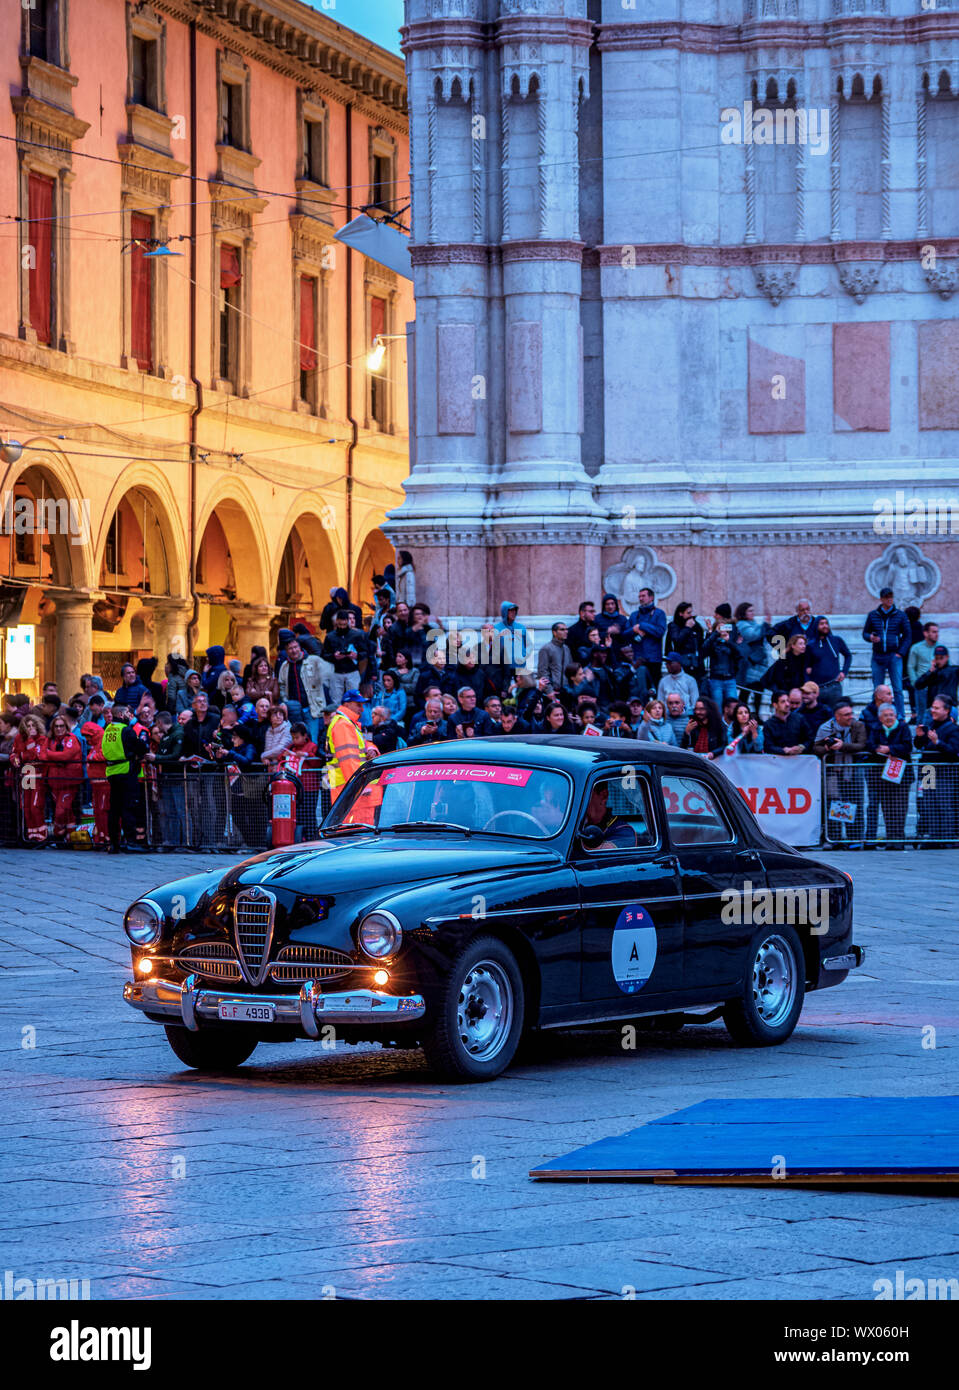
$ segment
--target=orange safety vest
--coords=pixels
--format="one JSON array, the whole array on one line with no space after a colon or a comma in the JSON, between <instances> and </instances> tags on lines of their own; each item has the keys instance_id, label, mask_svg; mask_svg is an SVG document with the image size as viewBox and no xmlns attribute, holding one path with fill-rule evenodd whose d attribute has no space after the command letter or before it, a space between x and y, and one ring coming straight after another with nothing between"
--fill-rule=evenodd
<instances>
[{"instance_id":1,"label":"orange safety vest","mask_svg":"<svg viewBox=\"0 0 959 1390\"><path fill-rule=\"evenodd\" d=\"M338 710L327 729L327 748L330 758L328 765L329 784L331 789L341 787L366 759L366 743L358 726L349 715Z\"/></svg>"}]
</instances>

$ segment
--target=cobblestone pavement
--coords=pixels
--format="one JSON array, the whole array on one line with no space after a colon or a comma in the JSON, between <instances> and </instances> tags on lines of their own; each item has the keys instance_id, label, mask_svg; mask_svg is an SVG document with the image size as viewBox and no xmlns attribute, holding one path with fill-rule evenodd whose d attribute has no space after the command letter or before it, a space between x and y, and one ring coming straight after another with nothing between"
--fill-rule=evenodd
<instances>
[{"instance_id":1,"label":"cobblestone pavement","mask_svg":"<svg viewBox=\"0 0 959 1390\"><path fill-rule=\"evenodd\" d=\"M120 998L129 967L120 921L126 904L154 884L211 866L210 858L190 855L111 860L95 854L3 851L4 891L0 911L0 1275L90 1279L92 1298L582 1299L622 1297L626 1285L643 1299L872 1299L878 1278L951 1278L959 1275L959 1199L916 1192L543 1184L526 1176L536 1163L709 1097L940 1095L959 1091L959 937L959 851L823 855L854 873L858 939L870 951L866 966L842 986L810 997L795 1037L779 1049L735 1049L720 1025L646 1038L635 1052L621 1051L619 1032L551 1034L504 1077L490 1085L451 1087L432 1080L418 1053L340 1046L332 1053L304 1043L260 1048L236 1075L209 1080L180 1067L158 1027L142 1020Z\"/></svg>"}]
</instances>

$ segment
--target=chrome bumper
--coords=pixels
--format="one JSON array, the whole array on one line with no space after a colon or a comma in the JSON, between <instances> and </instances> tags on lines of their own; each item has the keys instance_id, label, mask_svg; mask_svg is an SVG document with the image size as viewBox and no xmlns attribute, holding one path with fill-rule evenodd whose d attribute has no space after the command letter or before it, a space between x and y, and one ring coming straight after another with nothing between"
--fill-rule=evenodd
<instances>
[{"instance_id":1,"label":"chrome bumper","mask_svg":"<svg viewBox=\"0 0 959 1390\"><path fill-rule=\"evenodd\" d=\"M835 956L822 959L822 969L830 971L846 971L857 968L862 965L866 954L864 946L853 945L848 952Z\"/></svg>"},{"instance_id":2,"label":"chrome bumper","mask_svg":"<svg viewBox=\"0 0 959 1390\"><path fill-rule=\"evenodd\" d=\"M192 1031L198 1031L203 1021L219 1021L220 1004L273 1005L273 1024L297 1027L306 1038L319 1039L324 1025L371 1022L385 1024L415 1021L425 1016L426 1008L422 995L394 996L366 989L323 993L315 982L304 983L298 994L247 994L226 988L200 988L196 976L190 975L182 983L155 978L126 982L123 992L124 1001L140 1011L168 1015Z\"/></svg>"}]
</instances>

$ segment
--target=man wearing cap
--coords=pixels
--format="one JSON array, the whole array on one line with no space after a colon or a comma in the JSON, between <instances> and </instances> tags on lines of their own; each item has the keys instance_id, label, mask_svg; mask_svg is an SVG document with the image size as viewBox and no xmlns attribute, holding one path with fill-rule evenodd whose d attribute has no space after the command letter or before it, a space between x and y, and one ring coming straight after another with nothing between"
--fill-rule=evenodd
<instances>
[{"instance_id":1,"label":"man wearing cap","mask_svg":"<svg viewBox=\"0 0 959 1390\"><path fill-rule=\"evenodd\" d=\"M699 695L697 684L693 677L683 670L681 655L674 651L669 651L665 657L667 672L660 681L655 695L665 706L668 694L678 694L683 698L684 709L691 714Z\"/></svg>"},{"instance_id":2,"label":"man wearing cap","mask_svg":"<svg viewBox=\"0 0 959 1390\"><path fill-rule=\"evenodd\" d=\"M895 606L893 590L889 587L881 589L879 606L867 615L862 632L863 638L872 645L872 678L876 686L885 679L892 688L897 718L905 721L903 694L903 663L912 642L911 624L905 614Z\"/></svg>"},{"instance_id":3,"label":"man wearing cap","mask_svg":"<svg viewBox=\"0 0 959 1390\"><path fill-rule=\"evenodd\" d=\"M915 681L917 692L921 690L924 694L927 709L936 697L940 696L948 702L950 709L954 708L959 700L959 666L949 664L949 650L943 645L936 645L933 652L932 661L927 671Z\"/></svg>"},{"instance_id":4,"label":"man wearing cap","mask_svg":"<svg viewBox=\"0 0 959 1390\"><path fill-rule=\"evenodd\" d=\"M379 751L373 743L366 741L359 727L362 711L367 702L357 689L349 689L344 694L340 705L331 719L327 729L327 749L329 757L327 766L331 803L335 802L344 785L366 760L377 755Z\"/></svg>"}]
</instances>

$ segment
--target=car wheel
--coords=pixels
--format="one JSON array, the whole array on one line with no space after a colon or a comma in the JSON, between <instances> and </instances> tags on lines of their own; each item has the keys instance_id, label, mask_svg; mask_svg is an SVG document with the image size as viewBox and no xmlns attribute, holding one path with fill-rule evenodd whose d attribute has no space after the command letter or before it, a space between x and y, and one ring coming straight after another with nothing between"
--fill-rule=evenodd
<instances>
[{"instance_id":1,"label":"car wheel","mask_svg":"<svg viewBox=\"0 0 959 1390\"><path fill-rule=\"evenodd\" d=\"M167 1039L177 1058L188 1066L201 1071L215 1072L231 1070L239 1066L248 1059L257 1046L257 1040L242 1032L235 1034L223 1031L193 1032L180 1026L164 1026Z\"/></svg>"},{"instance_id":2,"label":"car wheel","mask_svg":"<svg viewBox=\"0 0 959 1390\"><path fill-rule=\"evenodd\" d=\"M424 1051L430 1068L448 1080L460 1082L492 1080L503 1072L514 1058L523 1029L524 991L521 971L513 954L503 942L493 937L481 937L469 943L453 965L444 990L437 1003L435 1016L429 1034L424 1040Z\"/></svg>"},{"instance_id":3,"label":"car wheel","mask_svg":"<svg viewBox=\"0 0 959 1390\"><path fill-rule=\"evenodd\" d=\"M782 925L762 929L754 935L748 951L746 974L742 996L726 1003L722 1018L729 1033L738 1044L749 1046L768 1046L783 1042L791 1035L797 1023L804 1003L805 987L804 957L798 936L791 926Z\"/></svg>"}]
</instances>

